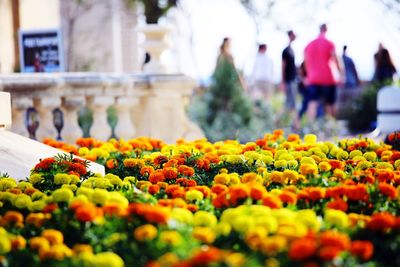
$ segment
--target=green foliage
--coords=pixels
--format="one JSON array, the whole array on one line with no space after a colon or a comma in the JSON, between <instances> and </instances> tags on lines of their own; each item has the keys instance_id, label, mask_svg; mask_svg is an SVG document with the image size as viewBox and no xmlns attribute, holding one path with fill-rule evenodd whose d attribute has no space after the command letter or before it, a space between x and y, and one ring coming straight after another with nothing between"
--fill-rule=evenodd
<instances>
[{"instance_id":1,"label":"green foliage","mask_svg":"<svg viewBox=\"0 0 400 267\"><path fill-rule=\"evenodd\" d=\"M234 66L227 61L222 59L218 65L213 76L213 84L204 92L194 97L192 101L192 105L189 108L189 116L200 125L209 140L214 141L228 139L238 139L242 141L247 141L261 136L263 132L270 131L273 127L269 109L264 102L258 102L253 105L251 101L245 94L240 85L239 78Z\"/></svg>"},{"instance_id":2,"label":"green foliage","mask_svg":"<svg viewBox=\"0 0 400 267\"><path fill-rule=\"evenodd\" d=\"M144 14L146 18L146 21L148 24L157 23L159 18L166 14L167 11L172 7L176 6L178 1L179 0L168 0L164 1L154 0L127 0L129 4L130 3L139 3L143 4L144 8Z\"/></svg>"}]
</instances>

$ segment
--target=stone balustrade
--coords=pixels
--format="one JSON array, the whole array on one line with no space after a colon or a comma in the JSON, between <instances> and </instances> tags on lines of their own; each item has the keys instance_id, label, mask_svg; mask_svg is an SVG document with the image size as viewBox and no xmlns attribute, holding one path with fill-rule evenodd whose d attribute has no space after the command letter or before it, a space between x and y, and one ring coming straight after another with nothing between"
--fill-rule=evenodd
<instances>
[{"instance_id":1,"label":"stone balustrade","mask_svg":"<svg viewBox=\"0 0 400 267\"><path fill-rule=\"evenodd\" d=\"M196 84L192 79L182 75L141 75L98 73L59 73L55 74L42 73L38 74L20 74L0 75L0 91L10 92L12 101L12 125L10 130L18 134L41 140L47 137L56 138L58 137L70 143L83 136L82 126L78 122L79 115L83 108L92 112L92 123L88 134L101 140L106 140L114 134L117 138L123 138L127 139L140 136L147 136L155 138L160 138L168 142L175 142L177 138L196 139L204 137L199 127L190 121L186 115L185 106ZM116 124L110 123L110 117L109 107L113 107L116 118Z\"/></svg>"}]
</instances>

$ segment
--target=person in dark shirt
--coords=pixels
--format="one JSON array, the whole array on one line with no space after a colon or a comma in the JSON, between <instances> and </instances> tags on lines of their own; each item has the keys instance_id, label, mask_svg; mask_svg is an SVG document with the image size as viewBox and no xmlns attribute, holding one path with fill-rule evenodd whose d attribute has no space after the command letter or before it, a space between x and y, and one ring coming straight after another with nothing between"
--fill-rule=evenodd
<instances>
[{"instance_id":1,"label":"person in dark shirt","mask_svg":"<svg viewBox=\"0 0 400 267\"><path fill-rule=\"evenodd\" d=\"M291 114L294 120L296 104L296 74L295 55L293 50L291 46L292 42L296 39L295 33L291 30L287 32L289 40L288 46L283 50L282 55L282 73L281 90L285 92L286 98L286 110Z\"/></svg>"},{"instance_id":2,"label":"person in dark shirt","mask_svg":"<svg viewBox=\"0 0 400 267\"><path fill-rule=\"evenodd\" d=\"M282 55L282 82L281 86L284 90L286 94L286 108L289 110L295 110L295 101L296 91L295 86L296 74L295 57L294 52L291 46L292 42L297 38L295 34L292 30L288 31L289 45L283 50Z\"/></svg>"},{"instance_id":3,"label":"person in dark shirt","mask_svg":"<svg viewBox=\"0 0 400 267\"><path fill-rule=\"evenodd\" d=\"M344 67L345 75L344 89L354 89L358 87L360 83L360 82L356 68L354 63L352 59L347 54L347 48L346 44L343 48L343 50L342 59Z\"/></svg>"},{"instance_id":4,"label":"person in dark shirt","mask_svg":"<svg viewBox=\"0 0 400 267\"><path fill-rule=\"evenodd\" d=\"M388 83L392 83L394 74L396 74L397 71L392 61L388 50L381 44L379 44L379 48L377 53L374 55L375 65L375 71L373 79L373 81L378 83L382 85Z\"/></svg>"}]
</instances>

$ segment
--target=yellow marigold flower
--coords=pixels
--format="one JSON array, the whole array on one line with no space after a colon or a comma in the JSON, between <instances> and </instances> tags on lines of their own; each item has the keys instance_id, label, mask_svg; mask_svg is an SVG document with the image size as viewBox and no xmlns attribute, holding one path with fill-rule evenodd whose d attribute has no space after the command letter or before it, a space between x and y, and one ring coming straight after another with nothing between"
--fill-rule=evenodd
<instances>
[{"instance_id":1,"label":"yellow marigold flower","mask_svg":"<svg viewBox=\"0 0 400 267\"><path fill-rule=\"evenodd\" d=\"M372 152L367 152L362 155L367 159L367 160L372 162L376 160L377 158L377 154L375 152L371 151Z\"/></svg>"},{"instance_id":2,"label":"yellow marigold flower","mask_svg":"<svg viewBox=\"0 0 400 267\"><path fill-rule=\"evenodd\" d=\"M287 161L285 160L278 160L274 162L274 167L277 168L286 168L287 166Z\"/></svg>"},{"instance_id":3,"label":"yellow marigold flower","mask_svg":"<svg viewBox=\"0 0 400 267\"><path fill-rule=\"evenodd\" d=\"M169 253L166 253L160 257L159 256L158 260L157 260L160 265L164 267L168 267L177 265L180 261L179 257L175 254L171 252L167 252Z\"/></svg>"},{"instance_id":4,"label":"yellow marigold flower","mask_svg":"<svg viewBox=\"0 0 400 267\"><path fill-rule=\"evenodd\" d=\"M18 184L18 188L22 190L27 190L25 189L31 188L33 187L31 183L29 182L24 181L20 181Z\"/></svg>"},{"instance_id":5,"label":"yellow marigold flower","mask_svg":"<svg viewBox=\"0 0 400 267\"><path fill-rule=\"evenodd\" d=\"M51 229L46 229L42 232L41 236L47 239L51 245L60 244L62 244L64 240L63 233L57 230Z\"/></svg>"},{"instance_id":6,"label":"yellow marigold flower","mask_svg":"<svg viewBox=\"0 0 400 267\"><path fill-rule=\"evenodd\" d=\"M77 196L81 195L85 195L86 197L90 199L90 198L94 191L93 189L82 187L81 187L77 189L76 194Z\"/></svg>"},{"instance_id":7,"label":"yellow marigold flower","mask_svg":"<svg viewBox=\"0 0 400 267\"><path fill-rule=\"evenodd\" d=\"M329 153L330 148L329 147L326 143L319 143L318 146L319 149L325 154Z\"/></svg>"},{"instance_id":8,"label":"yellow marigold flower","mask_svg":"<svg viewBox=\"0 0 400 267\"><path fill-rule=\"evenodd\" d=\"M231 232L232 227L231 226L228 222L219 222L215 227L215 231L218 236L228 236Z\"/></svg>"},{"instance_id":9,"label":"yellow marigold flower","mask_svg":"<svg viewBox=\"0 0 400 267\"><path fill-rule=\"evenodd\" d=\"M194 215L194 220L193 222L195 226L205 226L212 227L216 225L217 223L217 219L214 214L204 211L197 211Z\"/></svg>"},{"instance_id":10,"label":"yellow marigold flower","mask_svg":"<svg viewBox=\"0 0 400 267\"><path fill-rule=\"evenodd\" d=\"M113 203L118 204L123 208L124 208L128 207L129 203L128 199L120 192L118 191L111 191L113 192L108 192L108 197L106 201L107 205L109 203Z\"/></svg>"},{"instance_id":11,"label":"yellow marigold flower","mask_svg":"<svg viewBox=\"0 0 400 267\"><path fill-rule=\"evenodd\" d=\"M303 237L307 234L308 230L306 226L304 224L292 221L293 222L287 222L284 224L280 224L278 228L277 235L280 235L287 238L292 239Z\"/></svg>"},{"instance_id":12,"label":"yellow marigold flower","mask_svg":"<svg viewBox=\"0 0 400 267\"><path fill-rule=\"evenodd\" d=\"M299 210L296 215L296 220L303 224L314 231L319 231L321 225L319 220L314 210L309 209L305 209L303 210Z\"/></svg>"},{"instance_id":13,"label":"yellow marigold flower","mask_svg":"<svg viewBox=\"0 0 400 267\"><path fill-rule=\"evenodd\" d=\"M5 234L1 234L0 237L0 255L2 255L6 254L11 251L11 242L9 238Z\"/></svg>"},{"instance_id":14,"label":"yellow marigold flower","mask_svg":"<svg viewBox=\"0 0 400 267\"><path fill-rule=\"evenodd\" d=\"M230 267L237 267L244 266L246 261L246 257L244 254L237 252L236 253L232 253L227 255L225 259L225 263Z\"/></svg>"},{"instance_id":15,"label":"yellow marigold flower","mask_svg":"<svg viewBox=\"0 0 400 267\"><path fill-rule=\"evenodd\" d=\"M273 164L274 160L273 157L266 155L261 157L262 162L266 164L266 165L270 165Z\"/></svg>"},{"instance_id":16,"label":"yellow marigold flower","mask_svg":"<svg viewBox=\"0 0 400 267\"><path fill-rule=\"evenodd\" d=\"M71 257L72 255L72 250L67 247L66 245L62 244L56 244L51 247L52 248L46 249L41 249L39 252L39 257L42 261L45 260L56 260L60 261L64 259L66 257Z\"/></svg>"},{"instance_id":17,"label":"yellow marigold flower","mask_svg":"<svg viewBox=\"0 0 400 267\"><path fill-rule=\"evenodd\" d=\"M136 177L130 176L126 176L128 177L125 177L123 181L125 182L129 182L135 184L137 180Z\"/></svg>"},{"instance_id":18,"label":"yellow marigold flower","mask_svg":"<svg viewBox=\"0 0 400 267\"><path fill-rule=\"evenodd\" d=\"M339 179L340 180L342 180L346 178L346 174L343 170L337 169L335 169L333 173L333 175Z\"/></svg>"},{"instance_id":19,"label":"yellow marigold flower","mask_svg":"<svg viewBox=\"0 0 400 267\"><path fill-rule=\"evenodd\" d=\"M356 169L360 170L364 170L372 167L372 163L368 161L361 161L357 164Z\"/></svg>"},{"instance_id":20,"label":"yellow marigold flower","mask_svg":"<svg viewBox=\"0 0 400 267\"><path fill-rule=\"evenodd\" d=\"M400 159L399 159L395 161L394 165L397 170L399 170L400 166Z\"/></svg>"},{"instance_id":21,"label":"yellow marigold flower","mask_svg":"<svg viewBox=\"0 0 400 267\"><path fill-rule=\"evenodd\" d=\"M17 186L17 185L16 181L12 178L1 178L0 181L0 191L5 191L5 190L13 188Z\"/></svg>"},{"instance_id":22,"label":"yellow marigold flower","mask_svg":"<svg viewBox=\"0 0 400 267\"><path fill-rule=\"evenodd\" d=\"M295 158L292 154L286 153L283 154L278 157L278 160L282 160L286 161L295 160Z\"/></svg>"},{"instance_id":23,"label":"yellow marigold flower","mask_svg":"<svg viewBox=\"0 0 400 267\"><path fill-rule=\"evenodd\" d=\"M104 205L106 201L107 201L109 196L109 192L107 190L103 189L96 188L91 195L90 200L95 204Z\"/></svg>"},{"instance_id":24,"label":"yellow marigold flower","mask_svg":"<svg viewBox=\"0 0 400 267\"><path fill-rule=\"evenodd\" d=\"M49 242L46 238L42 237L34 237L29 240L29 242L30 248L34 250L48 249L50 247L50 243Z\"/></svg>"},{"instance_id":25,"label":"yellow marigold flower","mask_svg":"<svg viewBox=\"0 0 400 267\"><path fill-rule=\"evenodd\" d=\"M230 175L229 173L230 180L229 185L233 185L238 184L240 183L240 179L238 174L236 173L231 173Z\"/></svg>"},{"instance_id":26,"label":"yellow marigold flower","mask_svg":"<svg viewBox=\"0 0 400 267\"><path fill-rule=\"evenodd\" d=\"M353 159L353 158L357 156L361 156L363 155L362 151L358 150L354 150L349 153L349 158Z\"/></svg>"},{"instance_id":27,"label":"yellow marigold flower","mask_svg":"<svg viewBox=\"0 0 400 267\"><path fill-rule=\"evenodd\" d=\"M349 221L348 217L346 213L342 211L333 209L328 209L325 211L325 215L324 217L325 221L333 226L341 228L345 228L349 226Z\"/></svg>"},{"instance_id":28,"label":"yellow marigold flower","mask_svg":"<svg viewBox=\"0 0 400 267\"><path fill-rule=\"evenodd\" d=\"M13 200L13 205L19 209L29 208L32 203L31 197L25 194L18 194Z\"/></svg>"},{"instance_id":29,"label":"yellow marigold flower","mask_svg":"<svg viewBox=\"0 0 400 267\"><path fill-rule=\"evenodd\" d=\"M301 174L306 176L309 175L313 175L318 174L318 169L316 164L310 164L304 163L303 165L302 163L299 170Z\"/></svg>"},{"instance_id":30,"label":"yellow marigold flower","mask_svg":"<svg viewBox=\"0 0 400 267\"><path fill-rule=\"evenodd\" d=\"M70 176L70 183L72 184L76 184L80 182L80 178L76 175L72 175L74 174L68 176Z\"/></svg>"},{"instance_id":31,"label":"yellow marigold flower","mask_svg":"<svg viewBox=\"0 0 400 267\"><path fill-rule=\"evenodd\" d=\"M48 204L45 201L41 200L36 200L38 201L33 201L30 206L30 210L33 211L42 211L45 207Z\"/></svg>"},{"instance_id":32,"label":"yellow marigold flower","mask_svg":"<svg viewBox=\"0 0 400 267\"><path fill-rule=\"evenodd\" d=\"M78 187L77 186L76 184L65 184L61 186L61 188L66 189L68 189L74 192L76 191Z\"/></svg>"},{"instance_id":33,"label":"yellow marigold flower","mask_svg":"<svg viewBox=\"0 0 400 267\"><path fill-rule=\"evenodd\" d=\"M203 243L210 244L214 242L216 238L216 236L214 232L211 228L207 227L202 227L198 226L193 229L193 237Z\"/></svg>"},{"instance_id":34,"label":"yellow marigold flower","mask_svg":"<svg viewBox=\"0 0 400 267\"><path fill-rule=\"evenodd\" d=\"M219 173L221 174L217 174L214 178L214 182L217 184L222 184L226 185L229 184L230 180L230 176L226 173Z\"/></svg>"},{"instance_id":35,"label":"yellow marigold flower","mask_svg":"<svg viewBox=\"0 0 400 267\"><path fill-rule=\"evenodd\" d=\"M294 169L298 167L298 161L296 160L289 160L291 161L287 161L287 167L291 169Z\"/></svg>"},{"instance_id":36,"label":"yellow marigold flower","mask_svg":"<svg viewBox=\"0 0 400 267\"><path fill-rule=\"evenodd\" d=\"M116 175L109 173L104 176L104 178L108 179L112 185L116 186L120 186L121 188L122 184L122 180Z\"/></svg>"},{"instance_id":37,"label":"yellow marigold flower","mask_svg":"<svg viewBox=\"0 0 400 267\"><path fill-rule=\"evenodd\" d=\"M267 259L266 259L264 263L264 267L278 267L280 266L280 262L277 259L273 258L269 258Z\"/></svg>"},{"instance_id":38,"label":"yellow marigold flower","mask_svg":"<svg viewBox=\"0 0 400 267\"><path fill-rule=\"evenodd\" d=\"M53 199L56 202L68 202L74 196L73 192L69 189L65 188L61 188L56 190L52 193Z\"/></svg>"},{"instance_id":39,"label":"yellow marigold flower","mask_svg":"<svg viewBox=\"0 0 400 267\"><path fill-rule=\"evenodd\" d=\"M124 262L121 257L116 254L112 252L102 252L95 255L93 261L93 265L91 266L102 267L124 267Z\"/></svg>"},{"instance_id":40,"label":"yellow marigold flower","mask_svg":"<svg viewBox=\"0 0 400 267\"><path fill-rule=\"evenodd\" d=\"M168 230L160 233L160 235L159 239L163 242L172 246L176 246L180 244L182 242L182 238L178 231L172 230Z\"/></svg>"},{"instance_id":41,"label":"yellow marigold flower","mask_svg":"<svg viewBox=\"0 0 400 267\"><path fill-rule=\"evenodd\" d=\"M322 162L320 162L319 165L320 170L324 172L327 172L331 170L331 166L328 162L324 161Z\"/></svg>"},{"instance_id":42,"label":"yellow marigold flower","mask_svg":"<svg viewBox=\"0 0 400 267\"><path fill-rule=\"evenodd\" d=\"M283 183L285 183L285 179L282 172L277 171L273 171L270 176L270 180L275 183L285 184Z\"/></svg>"},{"instance_id":43,"label":"yellow marigold flower","mask_svg":"<svg viewBox=\"0 0 400 267\"><path fill-rule=\"evenodd\" d=\"M346 151L341 150L336 154L336 158L339 160L344 160L348 159L349 153Z\"/></svg>"},{"instance_id":44,"label":"yellow marigold flower","mask_svg":"<svg viewBox=\"0 0 400 267\"><path fill-rule=\"evenodd\" d=\"M71 180L71 178L69 174L63 173L56 173L58 174L54 175L54 183L58 185L65 184L69 184Z\"/></svg>"},{"instance_id":45,"label":"yellow marigold flower","mask_svg":"<svg viewBox=\"0 0 400 267\"><path fill-rule=\"evenodd\" d=\"M308 134L304 136L304 141L308 144L316 144L317 140L317 136L313 134Z\"/></svg>"},{"instance_id":46,"label":"yellow marigold flower","mask_svg":"<svg viewBox=\"0 0 400 267\"><path fill-rule=\"evenodd\" d=\"M193 213L188 210L184 208L173 208L172 211L171 218L183 224L190 225L193 223Z\"/></svg>"},{"instance_id":47,"label":"yellow marigold flower","mask_svg":"<svg viewBox=\"0 0 400 267\"><path fill-rule=\"evenodd\" d=\"M315 160L311 157L304 157L300 160L300 164L316 164Z\"/></svg>"},{"instance_id":48,"label":"yellow marigold flower","mask_svg":"<svg viewBox=\"0 0 400 267\"><path fill-rule=\"evenodd\" d=\"M298 180L298 173L295 171L286 169L283 173L283 177L284 181L288 181L295 182Z\"/></svg>"},{"instance_id":49,"label":"yellow marigold flower","mask_svg":"<svg viewBox=\"0 0 400 267\"><path fill-rule=\"evenodd\" d=\"M79 155L84 157L85 156L89 153L89 149L86 147L80 147L78 151Z\"/></svg>"},{"instance_id":50,"label":"yellow marigold flower","mask_svg":"<svg viewBox=\"0 0 400 267\"><path fill-rule=\"evenodd\" d=\"M251 230L255 227L255 222L254 218L251 217L243 214L242 216L236 218L231 222L232 228L236 231L240 233L245 233Z\"/></svg>"},{"instance_id":51,"label":"yellow marigold flower","mask_svg":"<svg viewBox=\"0 0 400 267\"><path fill-rule=\"evenodd\" d=\"M376 164L376 168L379 169L387 169L394 170L393 165L389 164L391 163L385 162L377 162Z\"/></svg>"},{"instance_id":52,"label":"yellow marigold flower","mask_svg":"<svg viewBox=\"0 0 400 267\"><path fill-rule=\"evenodd\" d=\"M186 192L185 196L186 200L193 202L194 201L199 201L203 199L204 197L203 193L197 190L190 190Z\"/></svg>"},{"instance_id":53,"label":"yellow marigold flower","mask_svg":"<svg viewBox=\"0 0 400 267\"><path fill-rule=\"evenodd\" d=\"M40 227L41 227L46 219L46 218L45 214L41 213L30 213L26 218L26 224L32 224L39 228Z\"/></svg>"},{"instance_id":54,"label":"yellow marigold flower","mask_svg":"<svg viewBox=\"0 0 400 267\"><path fill-rule=\"evenodd\" d=\"M156 227L150 224L146 224L140 226L135 229L133 234L134 234L135 239L139 241L153 240L157 235L158 231Z\"/></svg>"},{"instance_id":55,"label":"yellow marigold flower","mask_svg":"<svg viewBox=\"0 0 400 267\"><path fill-rule=\"evenodd\" d=\"M357 156L359 155L353 157L354 162L355 161L366 161L366 158L362 156Z\"/></svg>"}]
</instances>

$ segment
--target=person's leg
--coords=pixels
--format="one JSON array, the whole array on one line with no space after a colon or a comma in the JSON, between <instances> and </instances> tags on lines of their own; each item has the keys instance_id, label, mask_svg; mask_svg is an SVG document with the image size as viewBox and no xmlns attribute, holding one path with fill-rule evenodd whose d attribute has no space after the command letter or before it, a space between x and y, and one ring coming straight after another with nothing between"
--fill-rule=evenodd
<instances>
[{"instance_id":1,"label":"person's leg","mask_svg":"<svg viewBox=\"0 0 400 267\"><path fill-rule=\"evenodd\" d=\"M336 98L336 86L334 85L330 86L326 86L328 87L324 88L325 92L325 105L326 115L330 116L334 118L335 118L336 114L335 106Z\"/></svg>"},{"instance_id":2,"label":"person's leg","mask_svg":"<svg viewBox=\"0 0 400 267\"><path fill-rule=\"evenodd\" d=\"M311 85L307 88L308 92L308 99L307 116L309 120L310 121L316 120L315 119L317 114L317 110L319 102L320 94L320 90L319 86Z\"/></svg>"}]
</instances>

